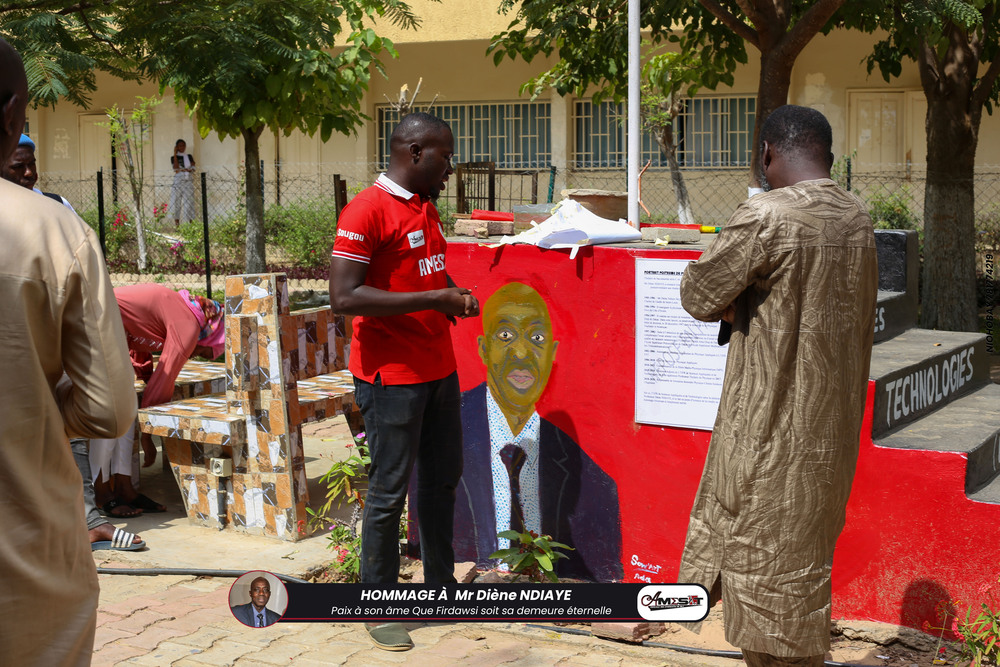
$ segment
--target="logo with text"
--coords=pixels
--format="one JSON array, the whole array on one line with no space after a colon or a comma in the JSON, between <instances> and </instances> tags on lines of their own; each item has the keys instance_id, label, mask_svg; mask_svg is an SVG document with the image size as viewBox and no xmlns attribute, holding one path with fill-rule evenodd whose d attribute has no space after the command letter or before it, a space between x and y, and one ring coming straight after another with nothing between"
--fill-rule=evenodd
<instances>
[{"instance_id":1,"label":"logo with text","mask_svg":"<svg viewBox=\"0 0 1000 667\"><path fill-rule=\"evenodd\" d=\"M412 249L423 246L425 244L424 231L417 231L407 234L408 238L410 247Z\"/></svg>"},{"instance_id":2,"label":"logo with text","mask_svg":"<svg viewBox=\"0 0 1000 667\"><path fill-rule=\"evenodd\" d=\"M637 611L642 618L652 621L695 622L703 620L708 615L708 594L703 586L692 584L645 585L637 594Z\"/></svg>"}]
</instances>

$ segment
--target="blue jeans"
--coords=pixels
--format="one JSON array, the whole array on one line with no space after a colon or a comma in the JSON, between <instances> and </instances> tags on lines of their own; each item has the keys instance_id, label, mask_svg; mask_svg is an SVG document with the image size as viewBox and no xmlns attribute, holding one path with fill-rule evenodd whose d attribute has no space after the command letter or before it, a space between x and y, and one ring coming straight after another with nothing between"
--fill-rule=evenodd
<instances>
[{"instance_id":1,"label":"blue jeans","mask_svg":"<svg viewBox=\"0 0 1000 667\"><path fill-rule=\"evenodd\" d=\"M407 494L411 472L416 464L418 521L424 577L427 584L454 583L454 554L452 543L456 489L462 473L462 433L459 383L456 372L440 380L418 384L383 386L377 376L374 385L355 377L355 399L364 419L371 460L368 489L363 517L360 576L363 583L397 583L399 574L399 525Z\"/></svg>"}]
</instances>

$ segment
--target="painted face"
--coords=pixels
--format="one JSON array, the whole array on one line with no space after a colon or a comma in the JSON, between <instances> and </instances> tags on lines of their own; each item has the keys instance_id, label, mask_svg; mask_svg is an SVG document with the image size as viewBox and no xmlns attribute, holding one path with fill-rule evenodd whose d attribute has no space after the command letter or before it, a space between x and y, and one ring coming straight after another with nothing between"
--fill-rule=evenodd
<instances>
[{"instance_id":1,"label":"painted face","mask_svg":"<svg viewBox=\"0 0 1000 667\"><path fill-rule=\"evenodd\" d=\"M548 310L540 295L534 290L520 283L511 283L491 296L483 310L484 335L479 338L480 356L487 368L489 387L494 398L505 412L520 412L533 407L543 392L550 376L558 342L553 339Z\"/></svg>"},{"instance_id":2,"label":"painted face","mask_svg":"<svg viewBox=\"0 0 1000 667\"><path fill-rule=\"evenodd\" d=\"M256 579L251 583L250 593L251 599L255 607L262 610L266 605L270 597L270 589L267 580L263 579Z\"/></svg>"},{"instance_id":3,"label":"painted face","mask_svg":"<svg viewBox=\"0 0 1000 667\"><path fill-rule=\"evenodd\" d=\"M14 151L10 158L3 167L2 175L5 179L29 189L33 188L38 178L36 162L34 151L28 146L19 146Z\"/></svg>"},{"instance_id":4,"label":"painted face","mask_svg":"<svg viewBox=\"0 0 1000 667\"><path fill-rule=\"evenodd\" d=\"M446 185L447 178L453 173L452 158L454 151L454 141L452 132L448 129L443 128L438 132L422 143L420 161L417 165L423 177L421 181L424 187L423 194L427 194L432 200L436 200Z\"/></svg>"}]
</instances>

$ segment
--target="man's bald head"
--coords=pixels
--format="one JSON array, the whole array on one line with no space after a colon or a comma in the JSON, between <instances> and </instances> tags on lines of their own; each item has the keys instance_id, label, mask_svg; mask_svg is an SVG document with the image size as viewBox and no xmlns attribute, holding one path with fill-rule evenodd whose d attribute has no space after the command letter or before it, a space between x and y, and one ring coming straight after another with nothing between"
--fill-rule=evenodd
<instances>
[{"instance_id":1,"label":"man's bald head","mask_svg":"<svg viewBox=\"0 0 1000 667\"><path fill-rule=\"evenodd\" d=\"M390 151L394 153L398 150L408 153L410 143L422 144L429 137L445 130L450 131L449 125L443 120L430 114L422 112L414 112L403 117L390 136Z\"/></svg>"},{"instance_id":2,"label":"man's bald head","mask_svg":"<svg viewBox=\"0 0 1000 667\"><path fill-rule=\"evenodd\" d=\"M7 41L0 38L0 162L5 162L17 146L23 129L28 96L27 83L23 65L20 55Z\"/></svg>"},{"instance_id":3,"label":"man's bald head","mask_svg":"<svg viewBox=\"0 0 1000 667\"><path fill-rule=\"evenodd\" d=\"M454 152L454 139L448 124L441 119L422 111L405 115L390 136L390 158L387 174L390 179L410 192L435 199L445 186L448 176L453 173L451 159Z\"/></svg>"}]
</instances>

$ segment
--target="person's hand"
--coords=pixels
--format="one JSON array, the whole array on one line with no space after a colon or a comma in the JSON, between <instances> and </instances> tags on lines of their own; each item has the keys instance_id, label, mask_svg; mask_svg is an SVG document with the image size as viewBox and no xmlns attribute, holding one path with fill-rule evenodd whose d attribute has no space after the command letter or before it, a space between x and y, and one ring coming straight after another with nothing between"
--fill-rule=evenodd
<instances>
[{"instance_id":1,"label":"person's hand","mask_svg":"<svg viewBox=\"0 0 1000 667\"><path fill-rule=\"evenodd\" d=\"M470 309L474 307L476 313L478 313L478 302L472 295L471 290L454 286L438 290L438 296L436 310L445 314L454 322L454 317L467 317Z\"/></svg>"},{"instance_id":2,"label":"person's hand","mask_svg":"<svg viewBox=\"0 0 1000 667\"><path fill-rule=\"evenodd\" d=\"M142 433L140 440L143 453L143 462L142 467L149 467L155 462L157 454L156 449L152 441L151 435L146 433Z\"/></svg>"},{"instance_id":3,"label":"person's hand","mask_svg":"<svg viewBox=\"0 0 1000 667\"><path fill-rule=\"evenodd\" d=\"M479 308L479 303L475 296L470 293L464 295L465 301L465 311L462 317L465 318L478 316L480 311Z\"/></svg>"}]
</instances>

